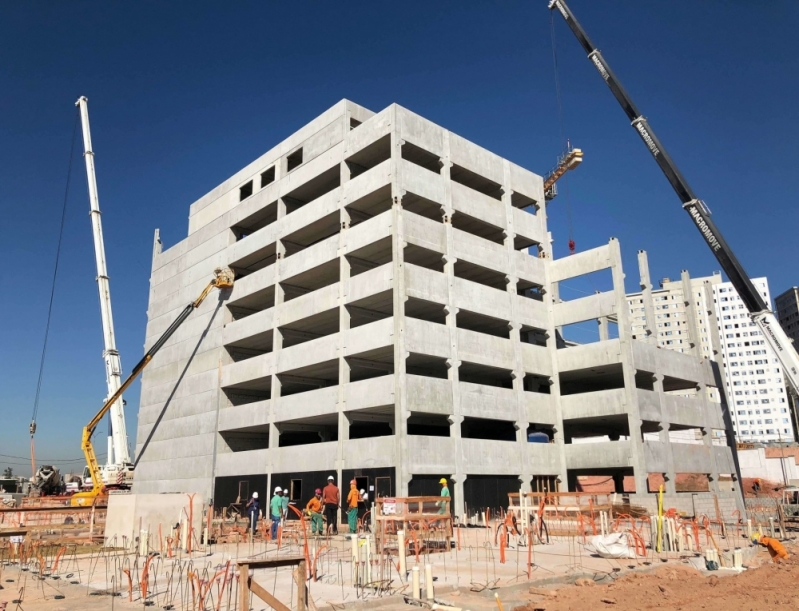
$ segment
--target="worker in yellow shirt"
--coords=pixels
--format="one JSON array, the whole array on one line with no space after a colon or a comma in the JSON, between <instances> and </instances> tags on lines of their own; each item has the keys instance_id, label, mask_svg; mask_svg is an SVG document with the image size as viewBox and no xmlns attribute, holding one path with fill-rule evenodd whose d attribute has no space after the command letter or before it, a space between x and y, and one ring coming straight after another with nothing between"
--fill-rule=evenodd
<instances>
[{"instance_id":1,"label":"worker in yellow shirt","mask_svg":"<svg viewBox=\"0 0 799 611\"><path fill-rule=\"evenodd\" d=\"M322 493L321 489L317 488L314 495L308 502L305 509L306 515L310 517L311 523L312 535L315 536L317 535L322 536L324 530L322 514L322 503L321 501Z\"/></svg>"},{"instance_id":2,"label":"worker in yellow shirt","mask_svg":"<svg viewBox=\"0 0 799 611\"><path fill-rule=\"evenodd\" d=\"M768 537L764 537L756 534L752 538L753 542L762 545L767 548L772 559L776 563L782 559L786 559L790 556L784 546L776 539Z\"/></svg>"},{"instance_id":3,"label":"worker in yellow shirt","mask_svg":"<svg viewBox=\"0 0 799 611\"><path fill-rule=\"evenodd\" d=\"M350 483L350 490L347 498L348 508L348 513L347 511L349 529L351 533L357 533L358 504L360 500L360 494L357 488L357 482L353 479Z\"/></svg>"}]
</instances>

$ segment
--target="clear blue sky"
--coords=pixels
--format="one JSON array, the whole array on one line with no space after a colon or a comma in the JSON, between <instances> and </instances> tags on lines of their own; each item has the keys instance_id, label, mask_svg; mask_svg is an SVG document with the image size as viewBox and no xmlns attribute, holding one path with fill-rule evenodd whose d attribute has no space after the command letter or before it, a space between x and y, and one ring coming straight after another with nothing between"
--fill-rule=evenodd
<instances>
[{"instance_id":1,"label":"clear blue sky","mask_svg":"<svg viewBox=\"0 0 799 611\"><path fill-rule=\"evenodd\" d=\"M551 167L561 147L555 93L547 0L488 2L207 2L78 2L5 4L0 22L0 130L1 254L5 278L2 302L3 337L0 343L0 455L28 457L27 429L32 410L77 96L86 94L89 100L118 343L126 372L142 355L153 230L160 227L167 248L186 236L189 204L338 100L346 97L377 112L394 101L513 161L542 174ZM678 0L666 2L571 0L573 10L657 131L697 193L709 203L717 221L752 276L768 275L773 295L799 282L796 266L799 66L795 42L799 5L796 1ZM697 277L719 268L613 98L558 15L555 23L567 136L585 151L586 159L548 211L558 257L568 253L567 198L578 250L600 245L613 235L621 239L629 291L637 288L636 250L647 249L655 280L688 269ZM101 334L84 167L76 156L39 414L38 455L45 459L80 459L80 429L101 403L105 392ZM135 436L138 386L128 393L128 431ZM27 474L26 460L0 457L0 464Z\"/></svg>"}]
</instances>

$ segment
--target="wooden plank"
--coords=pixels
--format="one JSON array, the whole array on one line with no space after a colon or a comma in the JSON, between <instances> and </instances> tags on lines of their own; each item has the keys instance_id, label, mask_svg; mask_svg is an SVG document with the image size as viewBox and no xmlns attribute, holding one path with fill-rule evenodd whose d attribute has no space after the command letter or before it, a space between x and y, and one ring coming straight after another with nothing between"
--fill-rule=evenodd
<instances>
[{"instance_id":1,"label":"wooden plank","mask_svg":"<svg viewBox=\"0 0 799 611\"><path fill-rule=\"evenodd\" d=\"M276 611L292 611L268 592L256 582L249 578L249 589L263 601L272 607ZM246 610L246 606L241 608ZM304 581L302 583L304 587Z\"/></svg>"},{"instance_id":2,"label":"wooden plank","mask_svg":"<svg viewBox=\"0 0 799 611\"><path fill-rule=\"evenodd\" d=\"M286 556L272 559L252 559L238 560L237 563L239 566L246 565L252 569L273 568L298 565L300 562L304 562L304 556Z\"/></svg>"},{"instance_id":3,"label":"wooden plank","mask_svg":"<svg viewBox=\"0 0 799 611\"><path fill-rule=\"evenodd\" d=\"M245 562L238 562L239 572L239 603L238 608L243 611L249 610L249 565Z\"/></svg>"},{"instance_id":4,"label":"wooden plank","mask_svg":"<svg viewBox=\"0 0 799 611\"><path fill-rule=\"evenodd\" d=\"M306 581L306 569L307 569L305 560L302 560L298 565L296 573L298 591L297 589L297 611L306 611L307 603L307 593L305 579Z\"/></svg>"}]
</instances>

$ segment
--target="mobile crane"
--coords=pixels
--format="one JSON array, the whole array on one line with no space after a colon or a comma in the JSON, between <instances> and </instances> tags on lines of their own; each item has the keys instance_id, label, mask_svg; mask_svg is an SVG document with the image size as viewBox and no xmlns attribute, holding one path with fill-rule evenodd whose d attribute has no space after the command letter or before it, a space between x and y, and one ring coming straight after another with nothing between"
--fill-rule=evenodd
<instances>
[{"instance_id":1,"label":"mobile crane","mask_svg":"<svg viewBox=\"0 0 799 611\"><path fill-rule=\"evenodd\" d=\"M549 10L557 9L578 40L590 60L611 90L636 131L647 147L681 201L684 208L708 245L747 308L751 318L759 328L765 340L775 353L782 367L791 393L795 396L799 395L799 356L773 313L765 302L713 221L711 213L703 201L698 199L648 123L647 119L643 117L600 52L592 43L564 0L549 0Z\"/></svg>"},{"instance_id":2,"label":"mobile crane","mask_svg":"<svg viewBox=\"0 0 799 611\"><path fill-rule=\"evenodd\" d=\"M92 490L77 493L71 497L71 506L86 506L91 505L106 494L106 489L91 440L93 434L100 421L112 408L123 393L151 361L157 353L194 310L198 308L213 288L224 289L231 289L234 283L234 272L228 268L216 268L214 272L214 277L204 289L197 299L187 305L175 320L158 339L134 368L128 377L108 399L87 425L83 428L82 441L82 447L87 463L92 482Z\"/></svg>"}]
</instances>

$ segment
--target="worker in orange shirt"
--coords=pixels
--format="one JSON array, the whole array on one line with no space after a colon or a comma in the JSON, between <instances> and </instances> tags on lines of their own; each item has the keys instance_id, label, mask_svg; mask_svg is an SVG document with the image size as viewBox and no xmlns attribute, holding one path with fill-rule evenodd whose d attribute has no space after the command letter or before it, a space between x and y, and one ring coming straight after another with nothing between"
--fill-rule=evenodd
<instances>
[{"instance_id":1,"label":"worker in orange shirt","mask_svg":"<svg viewBox=\"0 0 799 611\"><path fill-rule=\"evenodd\" d=\"M782 559L786 559L790 556L785 548L777 539L769 537L765 537L755 534L752 538L753 542L762 545L767 548L772 559L775 563L780 561Z\"/></svg>"},{"instance_id":2,"label":"worker in orange shirt","mask_svg":"<svg viewBox=\"0 0 799 611\"><path fill-rule=\"evenodd\" d=\"M357 533L358 505L361 498L357 486L357 482L353 479L350 483L350 490L347 498L348 508L348 513L347 511L349 529L351 533Z\"/></svg>"},{"instance_id":3,"label":"worker in orange shirt","mask_svg":"<svg viewBox=\"0 0 799 611\"><path fill-rule=\"evenodd\" d=\"M314 536L318 535L322 537L324 529L322 515L322 504L321 500L322 494L322 489L317 488L314 495L308 502L305 509L306 515L310 517L311 523L312 535Z\"/></svg>"}]
</instances>

